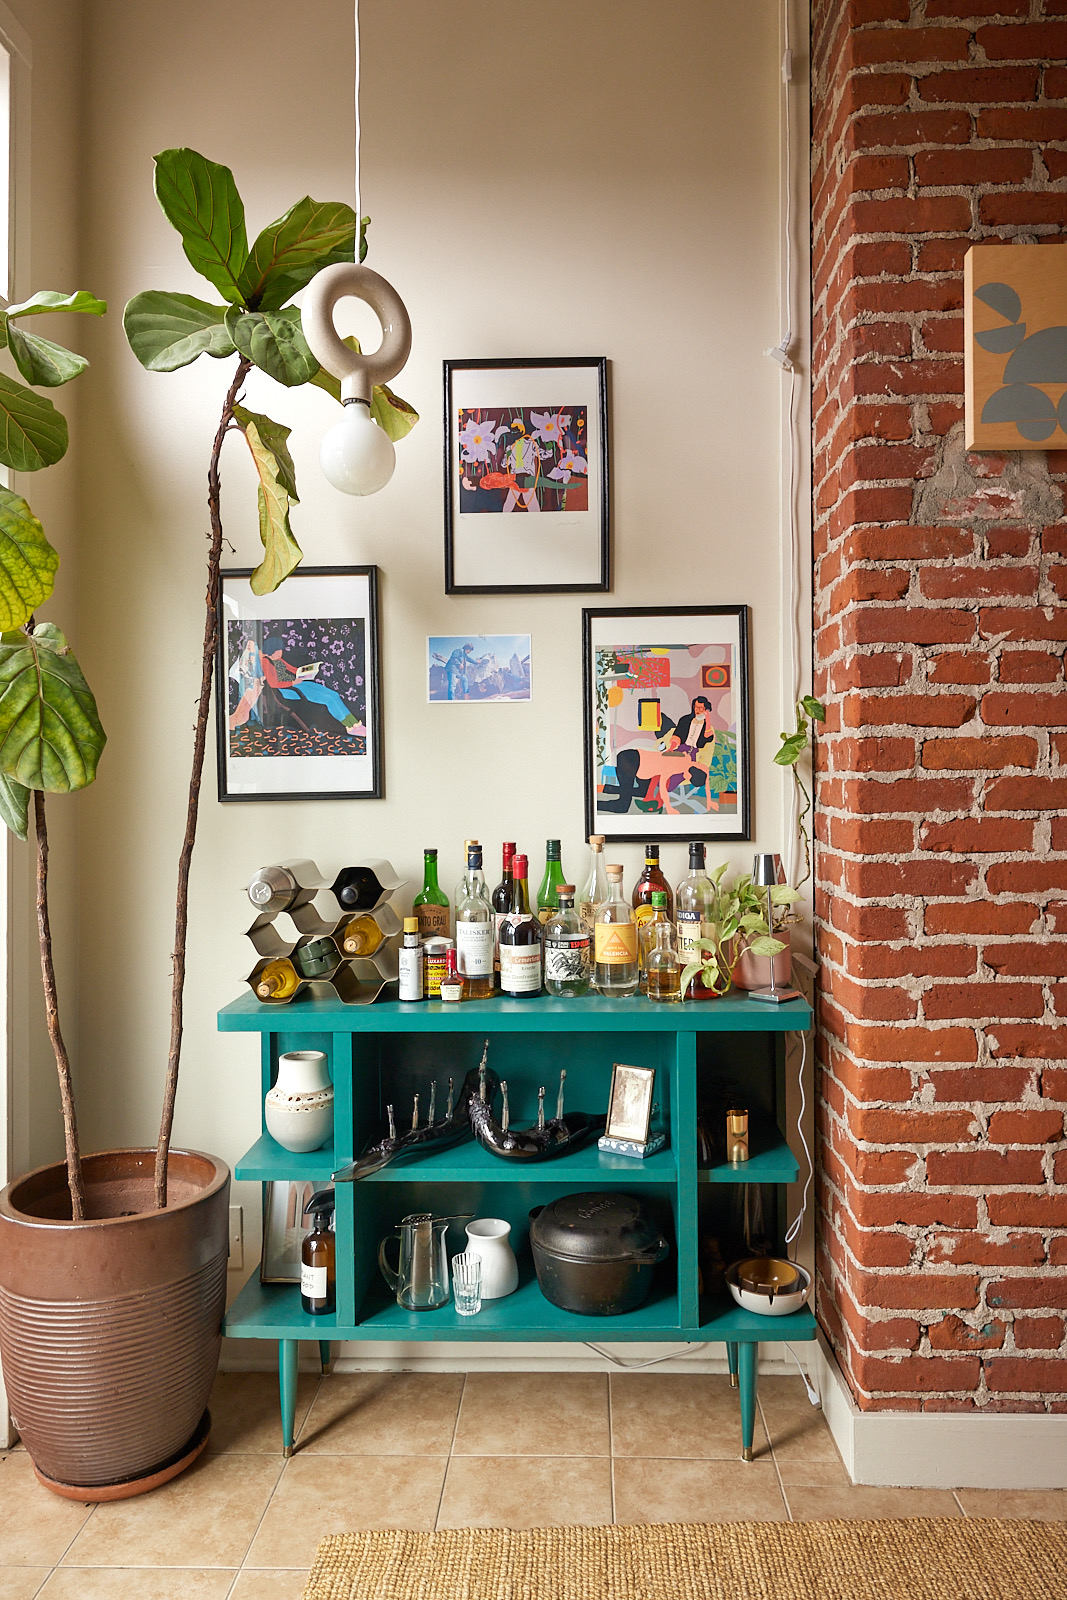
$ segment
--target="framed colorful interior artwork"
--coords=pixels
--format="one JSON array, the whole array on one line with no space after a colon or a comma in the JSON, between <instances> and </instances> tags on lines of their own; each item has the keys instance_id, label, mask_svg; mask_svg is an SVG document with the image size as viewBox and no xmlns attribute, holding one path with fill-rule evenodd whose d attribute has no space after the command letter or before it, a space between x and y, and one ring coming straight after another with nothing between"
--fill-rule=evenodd
<instances>
[{"instance_id":1,"label":"framed colorful interior artwork","mask_svg":"<svg viewBox=\"0 0 1067 1600\"><path fill-rule=\"evenodd\" d=\"M278 590L263 597L252 594L249 569L221 573L216 698L218 796L221 801L382 798L377 578L377 566L297 569Z\"/></svg>"},{"instance_id":2,"label":"framed colorful interior artwork","mask_svg":"<svg viewBox=\"0 0 1067 1600\"><path fill-rule=\"evenodd\" d=\"M964 259L965 438L968 449L1018 450L1067 447L1067 249L1062 243L1022 244L972 245Z\"/></svg>"},{"instance_id":3,"label":"framed colorful interior artwork","mask_svg":"<svg viewBox=\"0 0 1067 1600\"><path fill-rule=\"evenodd\" d=\"M750 836L747 606L583 609L583 655L586 830L620 842L658 839L747 840Z\"/></svg>"},{"instance_id":4,"label":"framed colorful interior artwork","mask_svg":"<svg viewBox=\"0 0 1067 1600\"><path fill-rule=\"evenodd\" d=\"M606 358L446 360L444 364L445 451L445 558L447 594L603 592L609 588L609 499Z\"/></svg>"}]
</instances>

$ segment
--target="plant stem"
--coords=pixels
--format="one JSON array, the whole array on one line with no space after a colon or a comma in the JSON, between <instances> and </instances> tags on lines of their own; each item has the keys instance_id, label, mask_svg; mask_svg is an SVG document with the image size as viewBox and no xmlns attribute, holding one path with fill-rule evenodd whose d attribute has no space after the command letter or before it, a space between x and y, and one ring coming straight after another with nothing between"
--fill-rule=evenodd
<instances>
[{"instance_id":1,"label":"plant stem","mask_svg":"<svg viewBox=\"0 0 1067 1600\"><path fill-rule=\"evenodd\" d=\"M36 904L41 964L48 1031L55 1058L59 1081L64 1130L67 1170L73 1221L83 1221L85 1214L85 1197L70 1063L59 1021L57 989L53 961L48 902L48 845L44 792L33 790L36 844Z\"/></svg>"},{"instance_id":2,"label":"plant stem","mask_svg":"<svg viewBox=\"0 0 1067 1600\"><path fill-rule=\"evenodd\" d=\"M188 923L188 886L196 829L218 636L218 589L223 537L221 514L219 465L222 446L232 419L233 408L252 363L243 358L239 363L225 399L210 458L208 473L208 504L211 530L209 550L201 686L197 713L185 832L179 861L176 909L175 940L172 962L171 1034L162 1115L156 1151L155 1172L155 1202L159 1210L167 1206L167 1167L174 1114L183 1029L183 1003Z\"/></svg>"},{"instance_id":3,"label":"plant stem","mask_svg":"<svg viewBox=\"0 0 1067 1600\"><path fill-rule=\"evenodd\" d=\"M804 803L798 815L797 824L803 845L805 869L802 877L796 887L801 888L810 878L812 869L809 834L805 825L805 820L811 809L812 801L810 794L799 775L796 763L792 768L794 781L804 799Z\"/></svg>"}]
</instances>

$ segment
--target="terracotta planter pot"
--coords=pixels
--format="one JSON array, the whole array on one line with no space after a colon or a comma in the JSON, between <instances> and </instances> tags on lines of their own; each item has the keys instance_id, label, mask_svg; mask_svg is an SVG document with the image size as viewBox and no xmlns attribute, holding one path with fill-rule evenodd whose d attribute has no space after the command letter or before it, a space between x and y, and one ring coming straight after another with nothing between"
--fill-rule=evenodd
<instances>
[{"instance_id":1,"label":"terracotta planter pot","mask_svg":"<svg viewBox=\"0 0 1067 1600\"><path fill-rule=\"evenodd\" d=\"M754 956L745 943L741 948L732 968L731 977L735 988L745 991L769 987L771 964L770 958ZM790 987L792 954L789 942L789 929L775 932L775 937L784 940L786 948L773 958L775 983L780 987Z\"/></svg>"},{"instance_id":2,"label":"terracotta planter pot","mask_svg":"<svg viewBox=\"0 0 1067 1600\"><path fill-rule=\"evenodd\" d=\"M229 1170L222 1161L195 1151L170 1151L168 1208L152 1210L154 1150L119 1150L84 1159L88 1220L71 1222L65 1166L57 1164L37 1169L0 1191L0 1356L12 1415L38 1474L59 1484L100 1487L149 1478L187 1453L203 1417L220 1354L228 1246Z\"/></svg>"}]
</instances>

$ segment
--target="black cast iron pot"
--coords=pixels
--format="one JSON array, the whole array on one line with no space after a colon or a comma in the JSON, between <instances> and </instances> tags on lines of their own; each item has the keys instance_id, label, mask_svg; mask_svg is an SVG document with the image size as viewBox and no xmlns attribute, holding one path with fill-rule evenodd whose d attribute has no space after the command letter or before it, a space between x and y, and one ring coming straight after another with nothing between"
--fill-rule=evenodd
<instances>
[{"instance_id":1,"label":"black cast iron pot","mask_svg":"<svg viewBox=\"0 0 1067 1600\"><path fill-rule=\"evenodd\" d=\"M644 1303L651 1289L653 1268L667 1256L670 1246L651 1214L639 1198L621 1193L589 1192L562 1197L531 1212L530 1242L539 1285L544 1296L560 1308L582 1315L609 1316L630 1312Z\"/></svg>"}]
</instances>

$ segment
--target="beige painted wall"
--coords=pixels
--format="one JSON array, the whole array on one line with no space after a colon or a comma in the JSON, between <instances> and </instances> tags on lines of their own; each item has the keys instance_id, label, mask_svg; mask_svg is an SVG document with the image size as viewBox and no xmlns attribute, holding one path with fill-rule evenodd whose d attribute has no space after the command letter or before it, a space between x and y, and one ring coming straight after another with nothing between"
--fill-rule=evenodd
<instances>
[{"instance_id":1,"label":"beige painted wall","mask_svg":"<svg viewBox=\"0 0 1067 1600\"><path fill-rule=\"evenodd\" d=\"M373 217L369 263L395 283L411 311L415 344L396 388L423 413L386 492L366 502L337 495L318 474L318 439L337 413L324 394L287 392L254 374L248 400L290 426L302 501L293 521L310 563L373 562L381 567L386 796L382 802L217 805L209 766L193 880L186 1039L177 1138L235 1159L259 1131L255 1041L215 1033L215 1010L238 993L251 957L239 934L249 915L240 888L260 863L306 853L331 871L353 857L381 852L414 879L424 844L439 845L447 890L460 874L462 838L479 835L495 878L501 837L521 840L539 877L546 834L560 834L567 871L583 873L580 597L445 598L442 578L441 363L444 356L606 354L611 362L614 523L614 591L588 604L746 602L751 606L756 844L781 846L786 785L771 760L782 718L779 550L780 373L761 353L778 339L778 74L776 6L723 0L590 0L543 14L510 0L463 7L440 0L363 0L364 209ZM205 462L227 378L225 366L204 360L174 376L144 374L123 343L118 315L94 332L95 387L84 409L80 650L111 739L97 784L81 801L81 1048L84 1117L89 1145L153 1137L167 1037L172 909L202 625ZM145 287L204 292L152 197L151 155L187 143L234 168L253 232L303 194L348 198L351 191L351 6L332 0L300 10L280 0L93 1L86 43L85 277L117 306ZM532 632L535 698L529 706L427 707L423 664L427 632ZM258 546L251 475L238 442L224 461L224 511L235 564L253 564ZM668 876L685 873L684 847L664 851ZM738 866L751 860L749 843L726 852ZM622 849L631 883L638 847Z\"/></svg>"}]
</instances>

